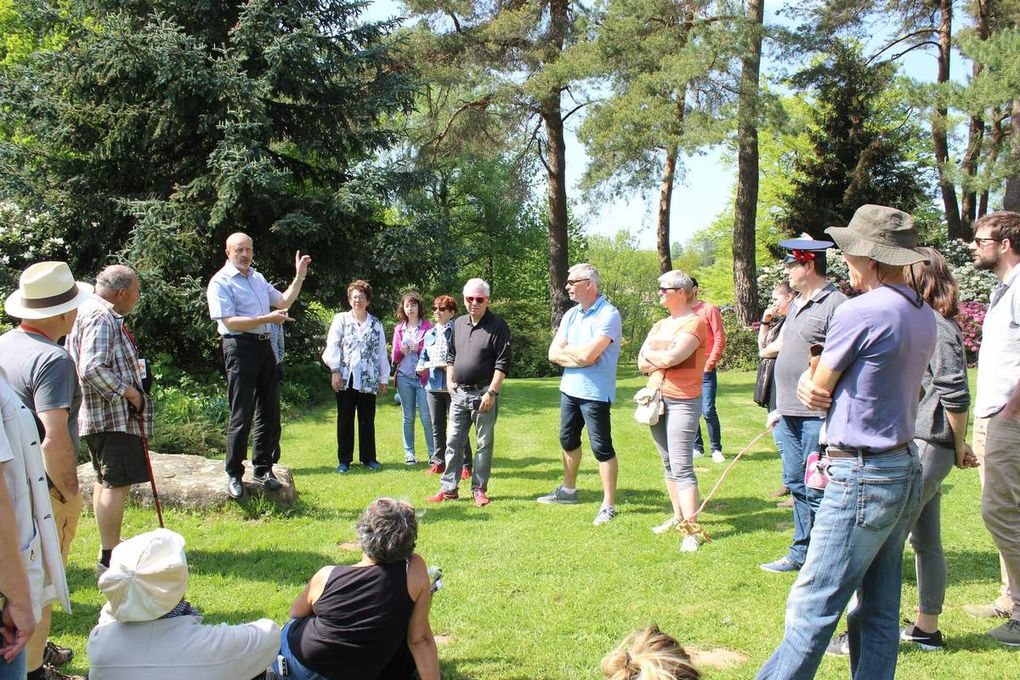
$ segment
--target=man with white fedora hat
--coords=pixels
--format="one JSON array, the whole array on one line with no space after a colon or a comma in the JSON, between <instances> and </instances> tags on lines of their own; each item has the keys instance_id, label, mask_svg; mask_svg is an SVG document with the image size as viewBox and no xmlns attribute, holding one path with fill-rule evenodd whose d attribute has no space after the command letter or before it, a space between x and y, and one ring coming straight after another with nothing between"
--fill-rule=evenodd
<instances>
[{"instance_id":1,"label":"man with white fedora hat","mask_svg":"<svg viewBox=\"0 0 1020 680\"><path fill-rule=\"evenodd\" d=\"M872 680L893 680L900 637L899 622L903 545L920 498L920 465L913 437L922 379L936 342L935 314L905 279L904 266L927 259L917 251L917 234L912 217L900 210L867 204L858 209L847 227L826 229L841 250L849 269L851 286L863 294L838 306L832 317L817 368L803 372L796 394L807 407L825 412L825 440L829 448L822 467L829 480L815 517L806 559L788 598L783 642L758 673L758 680L813 678L844 608L856 590L857 603L847 614L851 677Z\"/></svg>"},{"instance_id":2,"label":"man with white fedora hat","mask_svg":"<svg viewBox=\"0 0 1020 680\"><path fill-rule=\"evenodd\" d=\"M183 536L165 529L158 529L124 540L113 550L109 569L99 578L99 587L109 601L101 610L98 623L89 635L87 651L91 666L89 674L91 680L247 680L264 677L266 670L276 657L279 647L280 629L272 620L264 619L241 625L203 625L200 613L184 598L189 576Z\"/></svg>"},{"instance_id":3,"label":"man with white fedora hat","mask_svg":"<svg viewBox=\"0 0 1020 680\"><path fill-rule=\"evenodd\" d=\"M77 420L81 399L74 363L66 351L57 342L71 330L79 306L91 298L92 286L75 280L67 264L63 262L41 262L28 267L21 275L18 289L7 297L4 308L6 313L21 320L21 324L0 337L0 369L25 406L35 414L42 454L49 481L53 515L57 525L63 561L66 565L71 542L74 537L82 505L76 471L78 450ZM71 652L47 642L51 617L51 607L47 606L27 647L28 680L61 680L68 677L56 670L55 665L70 660Z\"/></svg>"}]
</instances>

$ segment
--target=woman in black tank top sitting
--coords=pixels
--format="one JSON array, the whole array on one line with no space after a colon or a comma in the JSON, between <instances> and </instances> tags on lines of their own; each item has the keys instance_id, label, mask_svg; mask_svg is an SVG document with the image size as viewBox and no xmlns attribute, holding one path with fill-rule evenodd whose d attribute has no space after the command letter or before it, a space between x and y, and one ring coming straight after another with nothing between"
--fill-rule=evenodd
<instances>
[{"instance_id":1,"label":"woman in black tank top sitting","mask_svg":"<svg viewBox=\"0 0 1020 680\"><path fill-rule=\"evenodd\" d=\"M291 620L282 630L280 657L272 669L281 677L290 680L398 680L413 678L415 667L421 680L440 680L437 648L428 619L431 599L430 582L424 560L413 552L417 535L417 522L414 510L409 504L388 498L380 498L368 506L358 522L355 532L364 554L360 562L349 566L326 566L317 572L291 606Z\"/></svg>"}]
</instances>

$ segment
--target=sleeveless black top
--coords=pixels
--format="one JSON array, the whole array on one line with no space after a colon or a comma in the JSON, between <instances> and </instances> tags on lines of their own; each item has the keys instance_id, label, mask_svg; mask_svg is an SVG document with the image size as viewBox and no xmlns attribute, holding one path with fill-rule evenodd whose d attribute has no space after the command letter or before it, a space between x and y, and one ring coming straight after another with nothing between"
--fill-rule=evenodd
<instances>
[{"instance_id":1,"label":"sleeveless black top","mask_svg":"<svg viewBox=\"0 0 1020 680\"><path fill-rule=\"evenodd\" d=\"M394 677L392 670L397 659L408 659L407 630L414 603L407 591L407 561L388 564L379 564L361 567L336 566L329 576L322 594L312 607L313 615L295 621L289 628L288 642L293 654L310 669L332 680L373 680Z\"/></svg>"}]
</instances>

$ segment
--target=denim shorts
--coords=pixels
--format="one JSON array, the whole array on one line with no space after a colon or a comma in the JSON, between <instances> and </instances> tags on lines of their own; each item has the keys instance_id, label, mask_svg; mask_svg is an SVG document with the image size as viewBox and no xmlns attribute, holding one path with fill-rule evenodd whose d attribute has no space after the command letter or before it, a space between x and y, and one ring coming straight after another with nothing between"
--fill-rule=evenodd
<instances>
[{"instance_id":1,"label":"denim shorts","mask_svg":"<svg viewBox=\"0 0 1020 680\"><path fill-rule=\"evenodd\" d=\"M580 449L582 428L587 427L590 445L595 458L602 463L611 460L616 456L611 437L610 402L585 399L570 396L561 392L561 418L560 441L562 447L566 452Z\"/></svg>"}]
</instances>

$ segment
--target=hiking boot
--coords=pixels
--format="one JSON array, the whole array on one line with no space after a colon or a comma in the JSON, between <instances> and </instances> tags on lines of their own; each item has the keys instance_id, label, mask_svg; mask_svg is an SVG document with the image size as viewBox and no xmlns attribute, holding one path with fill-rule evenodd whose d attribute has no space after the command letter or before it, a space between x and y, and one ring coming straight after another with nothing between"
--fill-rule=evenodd
<instances>
[{"instance_id":1,"label":"hiking boot","mask_svg":"<svg viewBox=\"0 0 1020 680\"><path fill-rule=\"evenodd\" d=\"M848 634L844 632L833 637L826 649L825 654L832 656L849 656L850 651L849 649Z\"/></svg>"},{"instance_id":2,"label":"hiking boot","mask_svg":"<svg viewBox=\"0 0 1020 680\"><path fill-rule=\"evenodd\" d=\"M485 490L481 489L476 489L472 491L475 505L480 508L487 506L491 502L486 494Z\"/></svg>"},{"instance_id":3,"label":"hiking boot","mask_svg":"<svg viewBox=\"0 0 1020 680\"><path fill-rule=\"evenodd\" d=\"M51 641L47 640L45 645L43 657L43 663L56 667L64 665L73 659L74 653L72 649L60 646Z\"/></svg>"},{"instance_id":4,"label":"hiking boot","mask_svg":"<svg viewBox=\"0 0 1020 680\"><path fill-rule=\"evenodd\" d=\"M913 622L909 620L905 622L909 625L901 630L900 639L903 641L916 643L919 648L924 651L938 651L944 648L943 638L941 632L937 630L931 633L926 632L917 627Z\"/></svg>"},{"instance_id":5,"label":"hiking boot","mask_svg":"<svg viewBox=\"0 0 1020 680\"><path fill-rule=\"evenodd\" d=\"M77 675L67 675L56 669L53 665L44 663L42 667L43 674L42 675L43 680L88 680L85 677Z\"/></svg>"},{"instance_id":6,"label":"hiking boot","mask_svg":"<svg viewBox=\"0 0 1020 680\"><path fill-rule=\"evenodd\" d=\"M973 617L978 618L1001 618L1006 619L1010 618L1010 612L999 607L995 603L987 605L963 605L964 612Z\"/></svg>"},{"instance_id":7,"label":"hiking boot","mask_svg":"<svg viewBox=\"0 0 1020 680\"><path fill-rule=\"evenodd\" d=\"M697 551L700 545L700 542L697 536L691 535L686 535L682 541L680 546L679 551L683 553L688 552L693 552Z\"/></svg>"},{"instance_id":8,"label":"hiking boot","mask_svg":"<svg viewBox=\"0 0 1020 680\"><path fill-rule=\"evenodd\" d=\"M442 474L445 470L445 462L437 462L430 465L428 469L428 474Z\"/></svg>"},{"instance_id":9,"label":"hiking boot","mask_svg":"<svg viewBox=\"0 0 1020 680\"><path fill-rule=\"evenodd\" d=\"M254 482L263 486L264 489L271 491L276 491L282 488L281 484L277 479L272 471L269 471L263 475L254 475Z\"/></svg>"},{"instance_id":10,"label":"hiking boot","mask_svg":"<svg viewBox=\"0 0 1020 680\"><path fill-rule=\"evenodd\" d=\"M989 631L989 635L997 641L1011 647L1020 647L1020 620L1011 618L1004 623Z\"/></svg>"},{"instance_id":11,"label":"hiking boot","mask_svg":"<svg viewBox=\"0 0 1020 680\"><path fill-rule=\"evenodd\" d=\"M603 505L593 520L593 526L600 526L607 523L616 517L617 512L614 506L607 506Z\"/></svg>"},{"instance_id":12,"label":"hiking boot","mask_svg":"<svg viewBox=\"0 0 1020 680\"><path fill-rule=\"evenodd\" d=\"M460 480L469 480L472 476L472 470L469 468L464 468L461 473Z\"/></svg>"},{"instance_id":13,"label":"hiking boot","mask_svg":"<svg viewBox=\"0 0 1020 680\"><path fill-rule=\"evenodd\" d=\"M679 526L680 522L675 516L671 517L661 524L651 528L652 534L664 534L674 529Z\"/></svg>"},{"instance_id":14,"label":"hiking boot","mask_svg":"<svg viewBox=\"0 0 1020 680\"><path fill-rule=\"evenodd\" d=\"M770 498L776 498L774 499L782 498L786 496L790 495L790 489L784 485L770 495Z\"/></svg>"},{"instance_id":15,"label":"hiking boot","mask_svg":"<svg viewBox=\"0 0 1020 680\"><path fill-rule=\"evenodd\" d=\"M718 464L725 463L727 459L726 458L721 450L713 450L712 453L712 458L714 462Z\"/></svg>"},{"instance_id":16,"label":"hiking boot","mask_svg":"<svg viewBox=\"0 0 1020 680\"><path fill-rule=\"evenodd\" d=\"M577 503L577 489L570 493L563 491L562 485L554 489L551 493L537 498L536 502L547 504L573 504Z\"/></svg>"},{"instance_id":17,"label":"hiking boot","mask_svg":"<svg viewBox=\"0 0 1020 680\"><path fill-rule=\"evenodd\" d=\"M761 564L759 565L761 570L773 573L780 573L795 572L800 570L801 566L792 560L787 556L783 556L783 557L773 562Z\"/></svg>"},{"instance_id":18,"label":"hiking boot","mask_svg":"<svg viewBox=\"0 0 1020 680\"><path fill-rule=\"evenodd\" d=\"M441 503L447 501L458 499L458 494L457 490L447 491L441 489L438 493L427 497L425 501L432 503Z\"/></svg>"}]
</instances>

